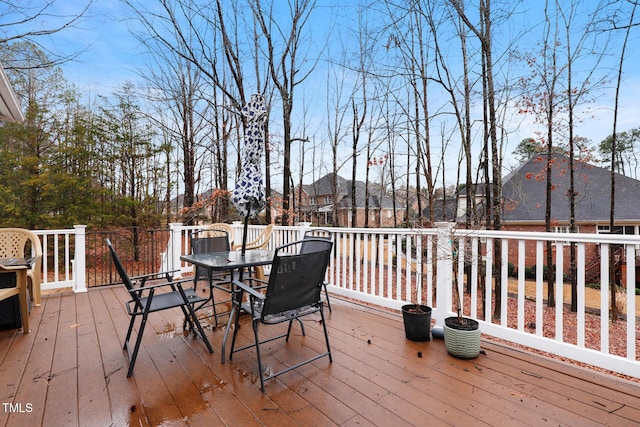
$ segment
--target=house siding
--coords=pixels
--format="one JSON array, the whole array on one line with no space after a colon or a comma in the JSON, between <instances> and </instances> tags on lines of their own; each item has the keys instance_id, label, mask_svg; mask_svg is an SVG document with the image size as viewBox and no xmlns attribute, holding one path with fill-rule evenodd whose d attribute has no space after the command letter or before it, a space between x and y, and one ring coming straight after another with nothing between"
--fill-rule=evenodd
<instances>
[{"instance_id":1,"label":"house siding","mask_svg":"<svg viewBox=\"0 0 640 427\"><path fill-rule=\"evenodd\" d=\"M298 207L299 221L307 221L319 226L337 226L362 227L366 224L370 227L395 227L392 204L388 196L369 195L369 214L368 223L366 222L364 193L365 183L357 181L356 190L356 213L355 224L352 220L351 194L352 188L350 181L335 175L338 184L336 206L336 217L334 221L333 197L332 193L334 174L328 174L312 184L299 187L295 190L297 196L296 201L301 205ZM405 217L406 209L399 207L396 211L396 218L401 222ZM316 203L311 204L312 200Z\"/></svg>"}]
</instances>

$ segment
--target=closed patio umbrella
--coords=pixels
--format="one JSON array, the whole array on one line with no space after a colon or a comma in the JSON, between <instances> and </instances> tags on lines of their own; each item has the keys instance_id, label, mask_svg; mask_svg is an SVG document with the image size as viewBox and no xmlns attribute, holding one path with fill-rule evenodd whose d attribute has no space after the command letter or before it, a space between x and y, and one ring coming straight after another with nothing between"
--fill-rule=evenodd
<instances>
[{"instance_id":1,"label":"closed patio umbrella","mask_svg":"<svg viewBox=\"0 0 640 427\"><path fill-rule=\"evenodd\" d=\"M255 216L264 209L266 203L261 166L261 159L265 143L265 125L267 109L264 97L260 94L253 94L242 110L242 114L247 118L247 125L245 129L245 141L241 172L230 200L244 217L244 229L242 247L242 253L245 253L248 223L249 218Z\"/></svg>"}]
</instances>

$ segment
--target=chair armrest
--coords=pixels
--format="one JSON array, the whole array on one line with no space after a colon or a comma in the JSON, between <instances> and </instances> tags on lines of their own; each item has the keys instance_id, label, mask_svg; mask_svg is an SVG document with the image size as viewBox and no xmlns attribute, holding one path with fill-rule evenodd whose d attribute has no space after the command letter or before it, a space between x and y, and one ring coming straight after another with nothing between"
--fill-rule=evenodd
<instances>
[{"instance_id":1,"label":"chair armrest","mask_svg":"<svg viewBox=\"0 0 640 427\"><path fill-rule=\"evenodd\" d=\"M174 273L179 271L179 269L174 269L176 270L172 270L155 273L150 273L142 275L136 276L132 276L131 275L130 280L135 281L142 279L146 280L152 277L156 276L163 277L161 276L167 277L170 273ZM168 276L171 277L173 276Z\"/></svg>"},{"instance_id":2,"label":"chair armrest","mask_svg":"<svg viewBox=\"0 0 640 427\"><path fill-rule=\"evenodd\" d=\"M265 295L257 291L256 289L249 285L243 282L237 281L239 280L234 280L232 283L236 286L250 294L253 297L263 300L266 298Z\"/></svg>"},{"instance_id":3,"label":"chair armrest","mask_svg":"<svg viewBox=\"0 0 640 427\"><path fill-rule=\"evenodd\" d=\"M0 266L0 271L5 271L10 272L20 270L24 270L28 269L28 266L26 265L4 265Z\"/></svg>"},{"instance_id":4,"label":"chair armrest","mask_svg":"<svg viewBox=\"0 0 640 427\"><path fill-rule=\"evenodd\" d=\"M246 251L247 250L258 249L262 247L264 243L256 244L255 241L252 242L248 242L245 246ZM239 244L234 244L232 250L236 251L242 249L242 245L241 243Z\"/></svg>"},{"instance_id":5,"label":"chair armrest","mask_svg":"<svg viewBox=\"0 0 640 427\"><path fill-rule=\"evenodd\" d=\"M182 280L164 282L155 284L142 286L138 287L136 287L131 291L142 291L154 289L159 288L166 286L176 285L180 285L183 283L189 282L193 282L194 281L190 278L185 278L187 279L180 279Z\"/></svg>"}]
</instances>

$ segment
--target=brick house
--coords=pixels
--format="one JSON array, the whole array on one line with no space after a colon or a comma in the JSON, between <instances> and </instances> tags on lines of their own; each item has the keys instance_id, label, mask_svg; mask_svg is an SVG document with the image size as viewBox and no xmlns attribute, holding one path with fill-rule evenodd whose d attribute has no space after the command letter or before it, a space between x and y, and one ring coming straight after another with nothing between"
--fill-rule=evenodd
<instances>
[{"instance_id":1,"label":"brick house","mask_svg":"<svg viewBox=\"0 0 640 427\"><path fill-rule=\"evenodd\" d=\"M503 229L518 231L545 231L546 155L538 155L525 162L503 179L504 210L503 215ZM578 233L610 233L609 222L611 203L611 171L582 161L574 160L574 184L576 193L575 220ZM613 232L621 234L640 235L640 181L620 174L616 173L615 222L616 226ZM569 187L570 189L569 157L555 154L552 159L552 174L551 212L552 232L569 232L570 218ZM589 281L589 270L593 268L593 275L599 272L600 250L599 245L586 245L587 275ZM529 267L535 264L535 247L526 247L527 258L524 263ZM568 268L570 260L570 252L566 244L564 248L564 267ZM508 249L511 256L517 249L514 245Z\"/></svg>"},{"instance_id":2,"label":"brick house","mask_svg":"<svg viewBox=\"0 0 640 427\"><path fill-rule=\"evenodd\" d=\"M352 225L352 182L334 173L330 173L310 184L296 188L296 200L301 200L298 209L300 221L307 221L319 226L331 226L337 224L350 227L365 227L365 194L366 186L364 182L356 181L355 185L356 199L356 222ZM373 227L395 227L393 202L391 198L376 190L374 185L369 185L369 217L368 226ZM395 209L397 223L401 223L405 219L406 208L402 206ZM336 192L337 222L333 220L334 204L333 190L335 178Z\"/></svg>"}]
</instances>

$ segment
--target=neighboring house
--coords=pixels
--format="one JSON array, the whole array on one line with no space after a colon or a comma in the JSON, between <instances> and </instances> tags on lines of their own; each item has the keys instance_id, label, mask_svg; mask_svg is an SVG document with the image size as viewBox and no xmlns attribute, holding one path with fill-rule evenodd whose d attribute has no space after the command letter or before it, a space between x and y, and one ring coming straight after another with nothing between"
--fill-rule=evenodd
<instances>
[{"instance_id":1,"label":"neighboring house","mask_svg":"<svg viewBox=\"0 0 640 427\"><path fill-rule=\"evenodd\" d=\"M524 163L503 179L503 197L504 201L503 224L507 229L544 230L545 225L546 193L546 156L540 155ZM576 160L574 164L575 210L575 219L579 233L609 232L609 224L611 205L611 174L609 170ZM625 234L640 234L640 181L620 174L616 173L615 222L618 227L615 232ZM570 178L568 156L554 155L552 161L551 184L551 221L555 232L568 232L570 221L570 205L569 200Z\"/></svg>"},{"instance_id":2,"label":"neighboring house","mask_svg":"<svg viewBox=\"0 0 640 427\"><path fill-rule=\"evenodd\" d=\"M545 231L546 187L546 155L538 155L524 163L503 179L503 229L522 231ZM608 233L611 204L611 174L609 170L580 161L574 160L575 222L579 233ZM640 181L615 173L615 233L636 235L640 235ZM553 155L552 161L551 186L551 214L552 232L569 232L570 218L569 187L570 182L569 157L561 155ZM599 245L587 245L586 250L587 269L599 267ZM526 266L535 265L535 248L527 248ZM570 265L569 250L564 250L565 269ZM509 248L510 252L516 250L515 246Z\"/></svg>"},{"instance_id":3,"label":"neighboring house","mask_svg":"<svg viewBox=\"0 0 640 427\"><path fill-rule=\"evenodd\" d=\"M546 155L537 155L522 164L503 178L502 196L503 201L502 230L533 232L547 231L545 222L547 181L546 170ZM574 160L575 222L578 233L611 233L609 225L611 202L611 171L582 161ZM570 231L570 205L569 194L570 182L569 157L557 154L552 156L551 179L551 204L550 219L552 232L565 233ZM616 173L615 226L613 232L617 234L640 235L640 181L620 174ZM435 204L436 221L446 220L456 222L461 226L465 224L466 200L466 193L463 189L457 196L457 211L453 214L454 199L446 199L446 213L442 214L443 200L437 200ZM586 281L599 276L600 258L600 246L595 244L586 244ZM485 185L477 184L475 194L476 212L483 224L484 213ZM529 269L536 264L536 249L533 242L527 242L525 265ZM569 273L570 263L570 252L568 244L562 244L563 252L563 265L565 273ZM508 248L511 260L516 258L517 245L511 241ZM612 248L618 259L624 259L624 252L615 252L620 248ZM637 266L637 276L640 280L640 270ZM557 246L553 246L554 260ZM428 215L427 211L423 209L423 215Z\"/></svg>"},{"instance_id":4,"label":"neighboring house","mask_svg":"<svg viewBox=\"0 0 640 427\"><path fill-rule=\"evenodd\" d=\"M449 222L455 222L460 225L464 225L466 220L466 189L462 188L455 195L445 195L445 198L440 197L435 199L433 205L433 222L438 222L442 221ZM472 210L474 207L478 217L478 221L482 222L484 218L484 214L483 201L485 197L485 184L474 184L474 199L472 203ZM429 206L423 208L422 212L424 224L428 223L430 217Z\"/></svg>"},{"instance_id":5,"label":"neighboring house","mask_svg":"<svg viewBox=\"0 0 640 427\"><path fill-rule=\"evenodd\" d=\"M433 200L433 223L438 222L460 222L459 218L463 217L465 211L459 212L459 210L461 205L459 199L453 196L446 196L445 199L441 198ZM428 205L422 209L422 224L425 226L429 226L430 216L430 209ZM423 203L423 205L428 203L427 199Z\"/></svg>"},{"instance_id":6,"label":"neighboring house","mask_svg":"<svg viewBox=\"0 0 640 427\"><path fill-rule=\"evenodd\" d=\"M311 184L296 188L296 204L300 199L300 205L298 209L300 221L307 221L319 226L327 226L336 225L352 227L363 227L365 223L365 201L366 183L357 180L355 184L356 198L356 220L354 225L352 221L352 182L336 174L330 173ZM369 213L368 226L373 227L395 227L393 200L379 191L375 190L376 186L370 184L368 205ZM406 219L406 206L395 206L395 221L400 224ZM337 222L333 220L334 205L333 190L335 181L337 191L336 198Z\"/></svg>"},{"instance_id":7,"label":"neighboring house","mask_svg":"<svg viewBox=\"0 0 640 427\"><path fill-rule=\"evenodd\" d=\"M2 65L0 63L0 122L11 121L16 121L21 122L25 120L21 110L19 102L12 88Z\"/></svg>"}]
</instances>

